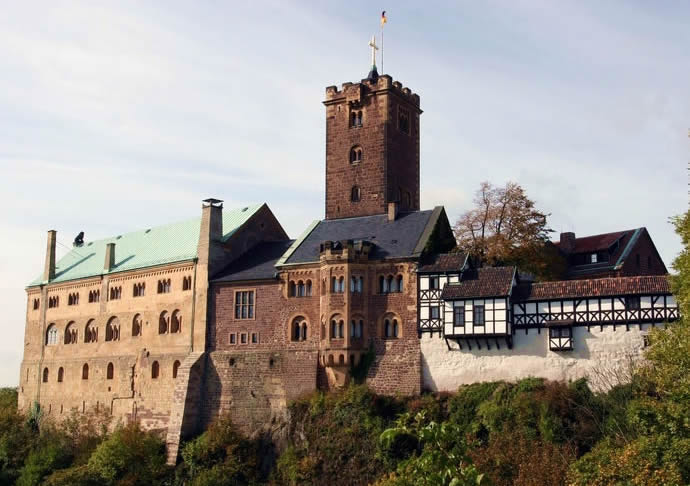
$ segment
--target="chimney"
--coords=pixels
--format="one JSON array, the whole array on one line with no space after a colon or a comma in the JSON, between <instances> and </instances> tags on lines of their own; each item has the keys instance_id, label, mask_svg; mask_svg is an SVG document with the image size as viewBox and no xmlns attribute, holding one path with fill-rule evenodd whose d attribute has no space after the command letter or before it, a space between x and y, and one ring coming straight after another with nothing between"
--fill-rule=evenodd
<instances>
[{"instance_id":1,"label":"chimney","mask_svg":"<svg viewBox=\"0 0 690 486\"><path fill-rule=\"evenodd\" d=\"M198 260L200 264L207 264L211 267L214 262L221 263L223 256L223 250L221 244L223 233L222 215L223 201L212 198L202 201L202 214L198 247Z\"/></svg>"},{"instance_id":2,"label":"chimney","mask_svg":"<svg viewBox=\"0 0 690 486\"><path fill-rule=\"evenodd\" d=\"M49 230L48 234L46 256L44 270L43 280L49 282L55 278L56 256L56 230Z\"/></svg>"},{"instance_id":3,"label":"chimney","mask_svg":"<svg viewBox=\"0 0 690 486\"><path fill-rule=\"evenodd\" d=\"M111 271L115 265L115 243L108 243L106 246L104 266L104 270L107 272Z\"/></svg>"},{"instance_id":4,"label":"chimney","mask_svg":"<svg viewBox=\"0 0 690 486\"><path fill-rule=\"evenodd\" d=\"M397 202L389 202L388 205L388 221L395 221L397 218L398 214L399 206Z\"/></svg>"},{"instance_id":5,"label":"chimney","mask_svg":"<svg viewBox=\"0 0 690 486\"><path fill-rule=\"evenodd\" d=\"M575 241L576 237L574 232L566 232L564 233L560 233L560 248L564 253L569 254L573 252L575 247Z\"/></svg>"}]
</instances>

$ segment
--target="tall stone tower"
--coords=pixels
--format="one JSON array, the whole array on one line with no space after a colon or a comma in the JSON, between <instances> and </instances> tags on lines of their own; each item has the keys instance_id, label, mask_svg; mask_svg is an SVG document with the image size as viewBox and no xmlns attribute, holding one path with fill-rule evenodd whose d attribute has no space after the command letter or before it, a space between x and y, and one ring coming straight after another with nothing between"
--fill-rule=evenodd
<instances>
[{"instance_id":1,"label":"tall stone tower","mask_svg":"<svg viewBox=\"0 0 690 486\"><path fill-rule=\"evenodd\" d=\"M420 202L420 106L419 96L387 75L378 75L374 66L368 77L359 83L344 83L340 91L334 86L326 88L326 197L325 208L326 220L386 213L388 209L388 203L396 203L401 211L419 210Z\"/></svg>"}]
</instances>

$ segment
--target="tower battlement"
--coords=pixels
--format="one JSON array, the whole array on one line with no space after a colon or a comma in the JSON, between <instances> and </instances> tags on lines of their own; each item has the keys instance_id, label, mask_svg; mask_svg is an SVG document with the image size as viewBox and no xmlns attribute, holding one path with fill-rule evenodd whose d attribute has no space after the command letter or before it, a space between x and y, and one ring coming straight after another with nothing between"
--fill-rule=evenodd
<instances>
[{"instance_id":1,"label":"tower battlement","mask_svg":"<svg viewBox=\"0 0 690 486\"><path fill-rule=\"evenodd\" d=\"M420 103L420 97L409 88L404 86L400 81L394 81L390 75L382 75L374 80L366 78L359 83L347 82L342 84L340 90L335 86L328 86L326 89L326 99L323 103L327 105L344 101L348 102L361 101L362 96L364 96L368 93L374 94L382 91L387 91L392 92L401 97L419 109Z\"/></svg>"}]
</instances>

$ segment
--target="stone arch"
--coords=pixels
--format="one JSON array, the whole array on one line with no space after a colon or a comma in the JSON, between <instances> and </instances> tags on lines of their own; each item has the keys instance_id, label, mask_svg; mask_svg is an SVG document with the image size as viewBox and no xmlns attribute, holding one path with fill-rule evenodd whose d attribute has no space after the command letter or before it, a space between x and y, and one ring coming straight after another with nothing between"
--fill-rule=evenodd
<instances>
[{"instance_id":1,"label":"stone arch","mask_svg":"<svg viewBox=\"0 0 690 486\"><path fill-rule=\"evenodd\" d=\"M82 380L88 380L89 376L89 367L87 363L84 363L82 369Z\"/></svg>"},{"instance_id":2,"label":"stone arch","mask_svg":"<svg viewBox=\"0 0 690 486\"><path fill-rule=\"evenodd\" d=\"M140 314L135 314L132 321L132 337L141 336L142 332L142 318Z\"/></svg>"},{"instance_id":3,"label":"stone arch","mask_svg":"<svg viewBox=\"0 0 690 486\"><path fill-rule=\"evenodd\" d=\"M343 320L342 315L338 313L334 313L331 317L329 321L330 324L329 329L329 339L337 339L339 336L339 325Z\"/></svg>"},{"instance_id":4,"label":"stone arch","mask_svg":"<svg viewBox=\"0 0 690 486\"><path fill-rule=\"evenodd\" d=\"M76 325L74 321L70 321L67 325L65 329L64 336L64 344L77 344L77 339L78 331Z\"/></svg>"},{"instance_id":5,"label":"stone arch","mask_svg":"<svg viewBox=\"0 0 690 486\"><path fill-rule=\"evenodd\" d=\"M168 312L164 310L165 311L162 311L159 317L159 334L165 334L168 332L169 326L169 320L170 320Z\"/></svg>"},{"instance_id":6,"label":"stone arch","mask_svg":"<svg viewBox=\"0 0 690 486\"><path fill-rule=\"evenodd\" d=\"M173 362L172 375L173 379L176 379L178 374L178 372L180 365L181 364L179 360L175 360L174 364Z\"/></svg>"},{"instance_id":7,"label":"stone arch","mask_svg":"<svg viewBox=\"0 0 690 486\"><path fill-rule=\"evenodd\" d=\"M307 336L307 331L309 326L308 319L302 314L297 313L292 315L289 320L288 333L289 331L289 340L293 342L302 341L306 340Z\"/></svg>"},{"instance_id":8,"label":"stone arch","mask_svg":"<svg viewBox=\"0 0 690 486\"><path fill-rule=\"evenodd\" d=\"M160 371L160 367L159 363L156 359L152 364L151 371L151 378L154 379L158 379L159 377Z\"/></svg>"},{"instance_id":9,"label":"stone arch","mask_svg":"<svg viewBox=\"0 0 690 486\"><path fill-rule=\"evenodd\" d=\"M112 362L109 362L107 366L106 379L108 380L112 380L114 376L114 366Z\"/></svg>"},{"instance_id":10,"label":"stone arch","mask_svg":"<svg viewBox=\"0 0 690 486\"><path fill-rule=\"evenodd\" d=\"M53 323L51 323L46 330L46 334L45 343L47 346L56 345L58 342L58 331L57 326Z\"/></svg>"},{"instance_id":11,"label":"stone arch","mask_svg":"<svg viewBox=\"0 0 690 486\"><path fill-rule=\"evenodd\" d=\"M105 341L109 342L110 341L118 341L120 338L120 326L118 318L116 316L112 316L108 321L106 325L105 336Z\"/></svg>"},{"instance_id":12,"label":"stone arch","mask_svg":"<svg viewBox=\"0 0 690 486\"><path fill-rule=\"evenodd\" d=\"M180 333L181 331L182 319L180 310L175 310L172 314L170 321L170 333Z\"/></svg>"},{"instance_id":13,"label":"stone arch","mask_svg":"<svg viewBox=\"0 0 690 486\"><path fill-rule=\"evenodd\" d=\"M43 383L47 383L49 378L49 371L48 367L45 367L43 370L42 379Z\"/></svg>"},{"instance_id":14,"label":"stone arch","mask_svg":"<svg viewBox=\"0 0 690 486\"><path fill-rule=\"evenodd\" d=\"M349 162L352 164L356 164L361 162L363 158L363 154L362 147L358 145L354 145L350 150L349 155Z\"/></svg>"},{"instance_id":15,"label":"stone arch","mask_svg":"<svg viewBox=\"0 0 690 486\"><path fill-rule=\"evenodd\" d=\"M58 371L58 375L57 380L59 382L63 382L64 376L64 368L62 367L60 367Z\"/></svg>"},{"instance_id":16,"label":"stone arch","mask_svg":"<svg viewBox=\"0 0 690 486\"><path fill-rule=\"evenodd\" d=\"M98 329L94 319L90 319L87 323L85 327L84 334L84 343L94 343L98 341Z\"/></svg>"}]
</instances>

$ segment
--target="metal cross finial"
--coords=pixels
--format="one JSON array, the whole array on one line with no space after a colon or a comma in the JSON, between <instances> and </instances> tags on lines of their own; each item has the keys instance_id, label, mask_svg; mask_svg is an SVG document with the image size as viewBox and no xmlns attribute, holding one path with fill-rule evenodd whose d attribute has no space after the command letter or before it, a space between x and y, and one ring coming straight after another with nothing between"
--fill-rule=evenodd
<instances>
[{"instance_id":1,"label":"metal cross finial","mask_svg":"<svg viewBox=\"0 0 690 486\"><path fill-rule=\"evenodd\" d=\"M372 51L372 67L376 67L376 51L379 49L375 41L375 36L372 36L372 38L368 45L371 47Z\"/></svg>"}]
</instances>

